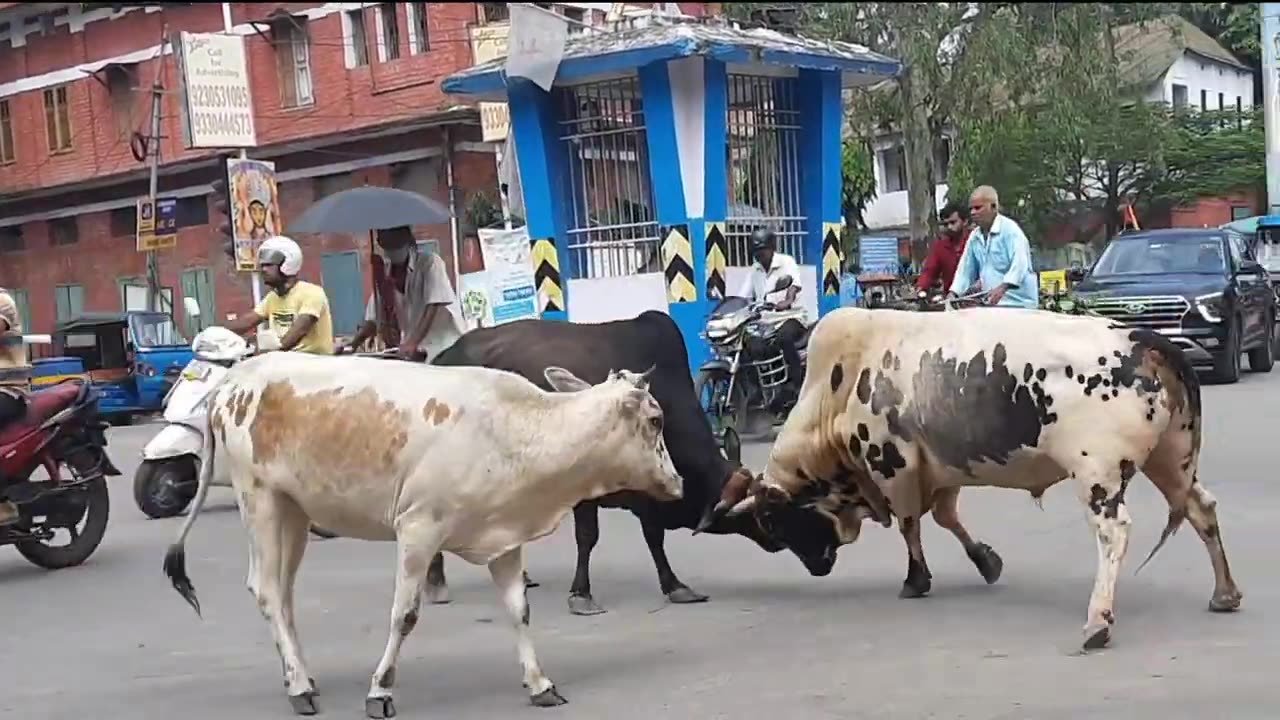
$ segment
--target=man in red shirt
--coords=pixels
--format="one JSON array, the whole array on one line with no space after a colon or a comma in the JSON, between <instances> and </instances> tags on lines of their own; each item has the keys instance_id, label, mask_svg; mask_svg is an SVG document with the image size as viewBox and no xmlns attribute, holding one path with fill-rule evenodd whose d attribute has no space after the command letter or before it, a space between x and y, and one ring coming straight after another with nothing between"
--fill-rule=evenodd
<instances>
[{"instance_id":1,"label":"man in red shirt","mask_svg":"<svg viewBox=\"0 0 1280 720\"><path fill-rule=\"evenodd\" d=\"M938 214L944 231L933 244L925 261L917 283L918 290L927 293L940 283L941 287L944 292L950 287L960 260L963 255L970 232L968 210L963 203L951 202Z\"/></svg>"}]
</instances>

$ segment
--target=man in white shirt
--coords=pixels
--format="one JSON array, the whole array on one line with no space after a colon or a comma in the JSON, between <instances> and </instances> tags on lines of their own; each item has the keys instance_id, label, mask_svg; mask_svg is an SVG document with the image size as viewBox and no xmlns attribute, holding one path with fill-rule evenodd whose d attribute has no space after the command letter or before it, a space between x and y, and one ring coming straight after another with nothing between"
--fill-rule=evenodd
<instances>
[{"instance_id":1,"label":"man in white shirt","mask_svg":"<svg viewBox=\"0 0 1280 720\"><path fill-rule=\"evenodd\" d=\"M751 237L751 249L755 259L749 275L740 288L739 295L755 302L768 302L776 310L790 310L794 305L803 286L798 265L794 258L776 250L776 235L771 229L762 228L754 231ZM808 318L806 310L803 314L803 321L789 318L779 327L776 337L781 346L781 351L788 366L788 386L798 396L799 382L802 372L797 343L804 334ZM773 290L783 278L790 278L792 284L783 290Z\"/></svg>"},{"instance_id":2,"label":"man in white shirt","mask_svg":"<svg viewBox=\"0 0 1280 720\"><path fill-rule=\"evenodd\" d=\"M429 361L460 338L463 330L457 299L443 260L431 251L418 251L410 227L379 231L377 238L379 257L375 259L374 277L375 291L366 305L365 323L342 352L353 351L380 331L388 347L397 347L401 358Z\"/></svg>"}]
</instances>

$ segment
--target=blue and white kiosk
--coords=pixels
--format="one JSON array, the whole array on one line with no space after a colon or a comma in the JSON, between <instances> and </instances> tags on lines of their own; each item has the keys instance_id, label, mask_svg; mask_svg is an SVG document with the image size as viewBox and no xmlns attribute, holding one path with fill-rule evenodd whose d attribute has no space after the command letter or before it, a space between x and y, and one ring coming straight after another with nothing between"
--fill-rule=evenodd
<instances>
[{"instance_id":1,"label":"blue and white kiosk","mask_svg":"<svg viewBox=\"0 0 1280 720\"><path fill-rule=\"evenodd\" d=\"M681 329L695 369L710 354L700 334L714 301L739 289L751 262L747 238L756 227L771 226L780 237L780 248L813 273L813 283L804 283L801 299L815 319L840 305L841 153L845 88L874 84L899 73L899 62L852 44L831 44L763 29L740 30L723 23L653 17L646 26L569 37L550 93L525 78L505 75L505 57L458 72L443 82L445 93L508 103L543 318L592 322L631 317L647 309L667 310Z\"/></svg>"}]
</instances>

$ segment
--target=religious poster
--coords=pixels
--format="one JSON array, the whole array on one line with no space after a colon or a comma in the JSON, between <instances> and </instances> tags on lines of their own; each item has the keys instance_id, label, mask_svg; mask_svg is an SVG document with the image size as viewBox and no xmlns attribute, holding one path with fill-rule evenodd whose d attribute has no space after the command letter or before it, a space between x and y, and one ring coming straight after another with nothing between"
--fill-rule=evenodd
<instances>
[{"instance_id":1,"label":"religious poster","mask_svg":"<svg viewBox=\"0 0 1280 720\"><path fill-rule=\"evenodd\" d=\"M256 271L256 251L261 242L283 232L274 162L233 158L227 160L229 199L237 271Z\"/></svg>"}]
</instances>

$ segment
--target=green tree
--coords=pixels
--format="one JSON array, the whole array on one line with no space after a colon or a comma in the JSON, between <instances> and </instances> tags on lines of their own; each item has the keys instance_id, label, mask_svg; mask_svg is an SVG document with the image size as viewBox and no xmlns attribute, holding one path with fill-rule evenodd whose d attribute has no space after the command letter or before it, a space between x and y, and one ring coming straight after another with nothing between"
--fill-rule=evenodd
<instances>
[{"instance_id":1,"label":"green tree","mask_svg":"<svg viewBox=\"0 0 1280 720\"><path fill-rule=\"evenodd\" d=\"M1262 107L1258 107L1244 117L1237 117L1234 111L1218 112L1185 112L1172 116L1164 147L1164 174L1153 187L1152 198L1156 203L1185 204L1203 197L1220 197L1242 190L1265 186L1265 145Z\"/></svg>"},{"instance_id":2,"label":"green tree","mask_svg":"<svg viewBox=\"0 0 1280 720\"><path fill-rule=\"evenodd\" d=\"M841 200L842 214L847 224L866 229L864 214L867 207L877 194L872 154L870 144L865 138L849 137L844 140L842 148L842 195Z\"/></svg>"}]
</instances>

